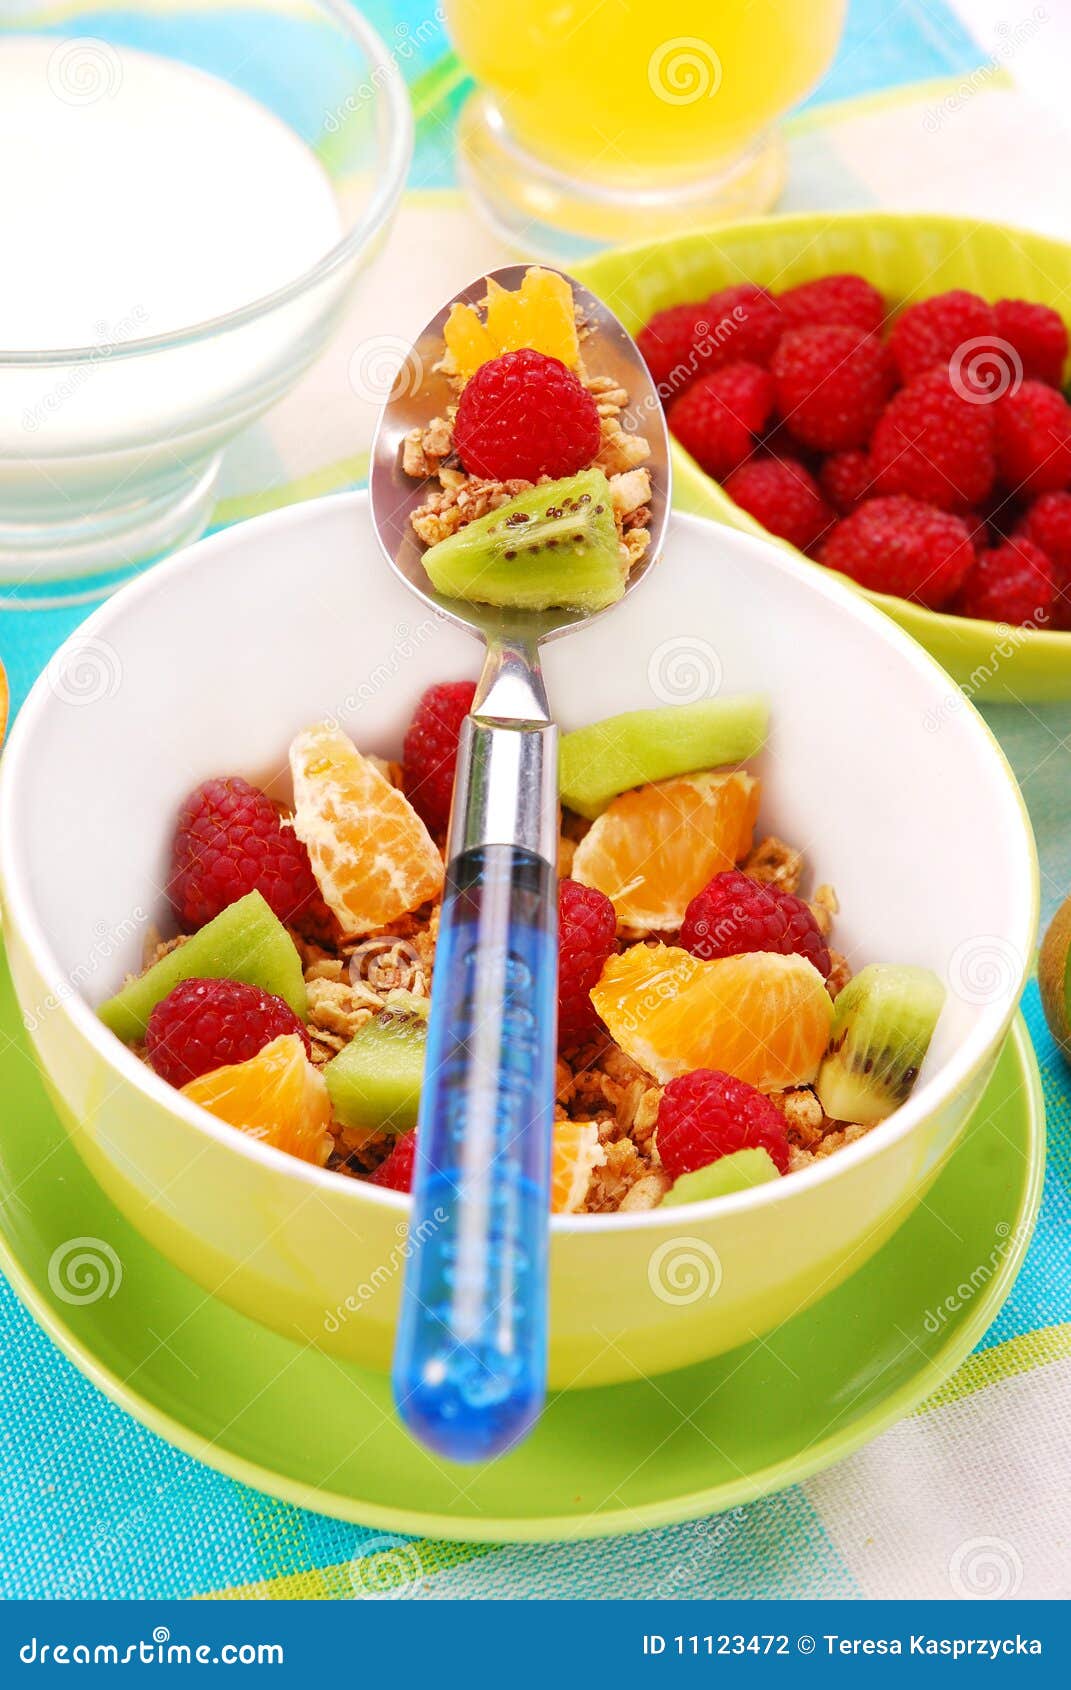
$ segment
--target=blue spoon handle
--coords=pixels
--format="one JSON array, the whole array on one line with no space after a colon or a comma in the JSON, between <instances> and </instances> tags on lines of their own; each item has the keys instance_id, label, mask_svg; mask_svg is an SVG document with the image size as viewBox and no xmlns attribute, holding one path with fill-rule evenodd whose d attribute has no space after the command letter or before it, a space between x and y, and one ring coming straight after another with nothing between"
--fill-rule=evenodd
<instances>
[{"instance_id":1,"label":"blue spoon handle","mask_svg":"<svg viewBox=\"0 0 1071 1690\"><path fill-rule=\"evenodd\" d=\"M557 748L535 646L492 637L471 714L462 725L436 954L414 1177L407 1266L394 1362L394 1394L400 1413L418 1439L456 1462L486 1460L517 1444L539 1417L546 1391L547 1283L551 1145L556 1054L558 919L555 864L558 842Z\"/></svg>"},{"instance_id":2,"label":"blue spoon handle","mask_svg":"<svg viewBox=\"0 0 1071 1690\"><path fill-rule=\"evenodd\" d=\"M410 1252L395 1360L394 1391L401 1414L420 1441L456 1461L476 1461L499 1454L522 1438L540 1414L546 1383L546 1288L551 1138L556 1047L557 909L555 868L541 856L512 844L491 844L466 851L449 865L437 945L410 1228Z\"/></svg>"}]
</instances>

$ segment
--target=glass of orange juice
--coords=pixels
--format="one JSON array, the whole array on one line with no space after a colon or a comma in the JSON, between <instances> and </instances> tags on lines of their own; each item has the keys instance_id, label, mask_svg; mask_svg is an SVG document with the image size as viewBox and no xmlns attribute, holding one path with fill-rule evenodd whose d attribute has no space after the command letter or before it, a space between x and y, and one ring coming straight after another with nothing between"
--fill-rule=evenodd
<instances>
[{"instance_id":1,"label":"glass of orange juice","mask_svg":"<svg viewBox=\"0 0 1071 1690\"><path fill-rule=\"evenodd\" d=\"M598 244L673 232L705 220L762 212L776 200L784 182L784 152L775 121L820 79L834 56L847 0L446 0L446 19L457 49L479 86L462 113L459 136L463 174L494 223L518 245L553 255L577 255Z\"/></svg>"}]
</instances>

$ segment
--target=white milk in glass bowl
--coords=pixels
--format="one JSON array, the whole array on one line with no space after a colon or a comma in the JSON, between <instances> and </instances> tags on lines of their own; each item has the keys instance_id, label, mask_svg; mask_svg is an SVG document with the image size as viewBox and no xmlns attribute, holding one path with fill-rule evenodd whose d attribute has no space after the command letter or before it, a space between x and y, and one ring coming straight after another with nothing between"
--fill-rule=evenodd
<instances>
[{"instance_id":1,"label":"white milk in glass bowl","mask_svg":"<svg viewBox=\"0 0 1071 1690\"><path fill-rule=\"evenodd\" d=\"M164 0L112 13L18 1L0 13L0 220L6 253L0 272L0 579L19 582L113 570L144 561L194 537L206 525L224 443L288 389L321 349L340 315L356 273L379 244L400 195L412 139L407 95L388 52L347 0L272 0L241 7Z\"/></svg>"}]
</instances>

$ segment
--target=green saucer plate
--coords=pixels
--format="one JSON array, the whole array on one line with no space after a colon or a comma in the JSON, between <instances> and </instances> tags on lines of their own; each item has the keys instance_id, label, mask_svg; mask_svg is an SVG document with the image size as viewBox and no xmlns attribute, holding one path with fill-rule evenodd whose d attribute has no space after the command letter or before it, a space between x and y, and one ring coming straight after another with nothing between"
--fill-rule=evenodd
<instances>
[{"instance_id":1,"label":"green saucer plate","mask_svg":"<svg viewBox=\"0 0 1071 1690\"><path fill-rule=\"evenodd\" d=\"M1014 1028L985 1097L949 1165L911 1219L868 1264L826 1299L760 1341L695 1367L651 1380L557 1395L525 1446L486 1468L458 1469L437 1462L411 1442L392 1413L388 1381L278 1336L208 1296L140 1238L99 1190L64 1134L29 1055L6 969L0 960L0 1264L31 1313L80 1370L110 1397L163 1438L234 1478L301 1506L385 1530L469 1541L552 1540L626 1533L723 1510L803 1479L870 1440L932 1392L967 1355L996 1315L1022 1260L1041 1191L1044 1115L1036 1060L1021 1020ZM90 1251L104 1240L105 1273L92 1301L72 1301L71 1241ZM980 1263L1000 1263L977 1296L941 1321L933 1314Z\"/></svg>"}]
</instances>

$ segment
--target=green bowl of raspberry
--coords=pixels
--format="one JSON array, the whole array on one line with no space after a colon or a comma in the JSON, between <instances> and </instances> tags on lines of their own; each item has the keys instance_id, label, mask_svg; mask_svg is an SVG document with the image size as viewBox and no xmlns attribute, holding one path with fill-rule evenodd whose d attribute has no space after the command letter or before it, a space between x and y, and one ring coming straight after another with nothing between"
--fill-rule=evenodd
<instances>
[{"instance_id":1,"label":"green bowl of raspberry","mask_svg":"<svg viewBox=\"0 0 1071 1690\"><path fill-rule=\"evenodd\" d=\"M1071 245L1027 232L948 216L861 212L762 219L703 231L675 240L606 253L579 268L582 276L636 335L661 392L673 441L676 503L776 541L850 580L930 651L970 698L1043 702L1071 697L1071 408L1063 392L1068 356L1066 301L1071 283Z\"/></svg>"}]
</instances>

